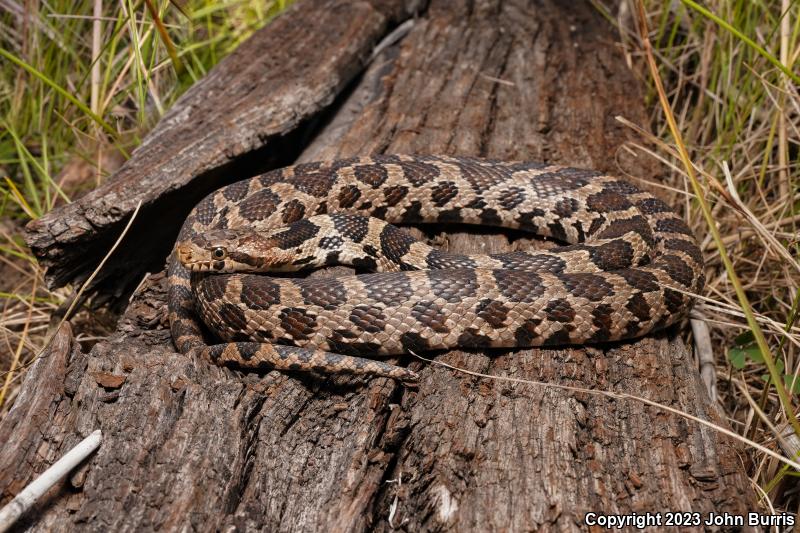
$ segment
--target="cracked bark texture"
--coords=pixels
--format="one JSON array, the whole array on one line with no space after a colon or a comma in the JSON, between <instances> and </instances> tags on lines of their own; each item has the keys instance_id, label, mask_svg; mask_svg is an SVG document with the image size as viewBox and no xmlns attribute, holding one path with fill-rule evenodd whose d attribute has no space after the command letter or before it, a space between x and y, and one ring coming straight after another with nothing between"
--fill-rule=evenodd
<instances>
[{"instance_id":1,"label":"cracked bark texture","mask_svg":"<svg viewBox=\"0 0 800 533\"><path fill-rule=\"evenodd\" d=\"M223 185L293 161L308 122L327 106L363 68L375 44L390 27L411 14L419 0L310 0L298 3L270 24L268 31L260 31L217 65L202 81L186 91L116 174L106 183L80 199L27 225L26 241L42 265L48 268L45 279L54 287L86 279L116 239L140 201L142 206L125 248L113 256L94 284L114 293L141 279L137 275L167 253L183 219L205 194ZM165 233L164 227L173 229L161 239L150 239L152 233Z\"/></svg>"},{"instance_id":2,"label":"cracked bark texture","mask_svg":"<svg viewBox=\"0 0 800 533\"><path fill-rule=\"evenodd\" d=\"M12 443L0 455L0 496L4 502L83 436L101 427L105 441L94 457L25 518L19 529L38 531L98 530L385 531L477 531L582 530L585 512L621 513L671 510L742 513L755 508L734 442L707 428L641 403L540 386L482 379L406 358L423 375L418 389L407 389L389 380L243 373L209 366L174 353L166 325L164 274L149 277L120 321L117 332L85 354L69 346L67 333L31 370L15 409L0 425L0 441ZM551 161L652 177L651 167L619 150L629 135L613 119L620 114L640 124L646 121L638 85L614 47L614 34L589 4L570 5L546 0L432 1L403 39L380 54L328 112L299 161L382 152L437 153ZM725 426L703 391L692 358L675 330L634 342L555 350L514 350L487 354L456 351L438 356L437 360L474 371L555 384L636 394ZM449 250L491 252L541 245L539 241L509 237L501 231L454 228L443 238ZM320 17L300 3L292 16ZM224 142L225 128L205 132Z\"/></svg>"}]
</instances>

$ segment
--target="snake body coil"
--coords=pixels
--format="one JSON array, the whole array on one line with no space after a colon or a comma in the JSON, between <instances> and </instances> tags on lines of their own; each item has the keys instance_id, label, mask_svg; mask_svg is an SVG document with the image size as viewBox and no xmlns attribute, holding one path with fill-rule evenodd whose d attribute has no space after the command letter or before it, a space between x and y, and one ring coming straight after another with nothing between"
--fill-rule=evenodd
<instances>
[{"instance_id":1,"label":"snake body coil","mask_svg":"<svg viewBox=\"0 0 800 533\"><path fill-rule=\"evenodd\" d=\"M444 156L377 156L290 166L225 187L203 199L186 219L169 265L169 305L172 336L181 353L197 353L219 364L379 375L413 381L414 372L365 357L458 347L523 347L604 342L637 337L670 325L683 316L704 284L702 255L689 229L667 205L624 181L593 171L534 163L516 163ZM552 251L474 256L449 254L431 249L390 225L364 217L332 213L364 214L392 223L463 223L513 228L572 243ZM279 257L271 268L288 270L341 262L386 272L324 279L281 278L245 273L192 273L186 265L208 240L208 255L202 264L204 270L225 270L223 259L262 271L264 259L237 249L220 252L206 235L230 233L235 240L238 228L244 230L252 246L264 238ZM199 320L226 343L206 347Z\"/></svg>"}]
</instances>

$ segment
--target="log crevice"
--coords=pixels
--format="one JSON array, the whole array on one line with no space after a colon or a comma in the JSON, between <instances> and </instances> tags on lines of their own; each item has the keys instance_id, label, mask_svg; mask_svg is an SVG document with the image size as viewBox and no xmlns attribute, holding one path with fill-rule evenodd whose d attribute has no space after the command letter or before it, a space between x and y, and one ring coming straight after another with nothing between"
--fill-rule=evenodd
<instances>
[{"instance_id":1,"label":"log crevice","mask_svg":"<svg viewBox=\"0 0 800 533\"><path fill-rule=\"evenodd\" d=\"M150 276L136 293L111 337L96 344L89 354L54 347L31 370L17 404L0 426L0 437L11 443L0 455L0 499L5 502L79 438L100 427L107 438L72 489L65 483L25 526L35 531L164 529L306 531L388 531L399 525L407 531L582 530L585 512L617 513L669 510L745 513L755 506L735 442L707 428L639 402L557 389L547 383L639 395L725 426L725 421L705 395L689 352L675 329L635 341L597 346L438 354L435 359L471 371L544 382L540 386L483 379L404 357L399 361L421 371L423 381L413 390L387 380L235 372L174 353L165 312L165 278L161 273ZM368 28L353 29L351 20L335 22L348 38L350 84L302 78L304 72L328 73L345 56L309 55L303 68L271 71L262 81L272 88L307 83L335 94L335 104L320 95L303 110L311 120L329 110L302 144L298 162L383 152L479 155L500 159L539 159L658 179L653 166L619 149L633 137L613 119L617 114L644 125L641 89L613 44L614 33L588 4L567 5L549 0L432 1L403 39L386 48L356 76L378 39L411 15L408 2L342 2L301 0L291 11L253 37L258 43L313 27L317 6L334 6L324 20L360 13ZM435 227L432 231L451 251L492 253L541 245L528 238L511 239L498 230ZM193 168L235 157L225 143L227 130L204 121L219 153L203 155ZM196 90L213 104L228 97L208 89L244 67L222 65ZM193 117L175 111L165 126L187 128ZM181 190L194 181L174 176L178 183L153 190ZM77 207L68 207L48 220L68 219ZM350 275L351 270L341 268L313 275ZM66 240L41 253L55 253Z\"/></svg>"}]
</instances>

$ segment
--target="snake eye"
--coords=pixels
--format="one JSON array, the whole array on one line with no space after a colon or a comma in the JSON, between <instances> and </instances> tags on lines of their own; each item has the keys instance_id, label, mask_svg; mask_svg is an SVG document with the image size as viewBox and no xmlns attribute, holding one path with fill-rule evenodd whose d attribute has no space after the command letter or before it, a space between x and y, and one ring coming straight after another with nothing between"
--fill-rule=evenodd
<instances>
[{"instance_id":1,"label":"snake eye","mask_svg":"<svg viewBox=\"0 0 800 533\"><path fill-rule=\"evenodd\" d=\"M213 250L212 254L214 259L216 259L220 260L225 258L226 256L226 251L223 247L218 247Z\"/></svg>"}]
</instances>

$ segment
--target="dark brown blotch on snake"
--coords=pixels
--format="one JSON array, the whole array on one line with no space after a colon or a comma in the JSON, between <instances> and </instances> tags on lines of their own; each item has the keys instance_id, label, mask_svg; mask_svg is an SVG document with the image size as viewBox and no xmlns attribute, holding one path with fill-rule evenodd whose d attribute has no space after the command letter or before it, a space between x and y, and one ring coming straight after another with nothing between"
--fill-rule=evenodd
<instances>
[{"instance_id":1,"label":"dark brown blotch on snake","mask_svg":"<svg viewBox=\"0 0 800 533\"><path fill-rule=\"evenodd\" d=\"M395 155L356 158L288 167L223 188L201 201L185 222L178 240L182 244L201 234L223 228L267 232L311 214L324 216L331 209L344 209L366 215L378 215L392 223L460 223L509 227L571 242L577 246L528 255L460 256L433 251L391 230L365 220L341 217L301 224L281 237L279 248L302 256L280 260L281 268L302 268L335 262L389 271L330 279L267 278L258 274L190 274L173 253L169 268L169 301L172 335L181 352L199 354L216 363L249 368L268 368L346 372L413 380L417 376L410 370L345 354L374 356L457 347L562 345L610 341L640 336L674 323L686 314L692 299L684 293L699 293L704 285L702 255L688 227L665 204L631 184L600 172L536 163L492 161L460 157ZM253 341L206 345L199 326L200 321L225 342L248 337ZM317 246L317 256L301 255ZM264 261L239 261L246 266Z\"/></svg>"}]
</instances>

